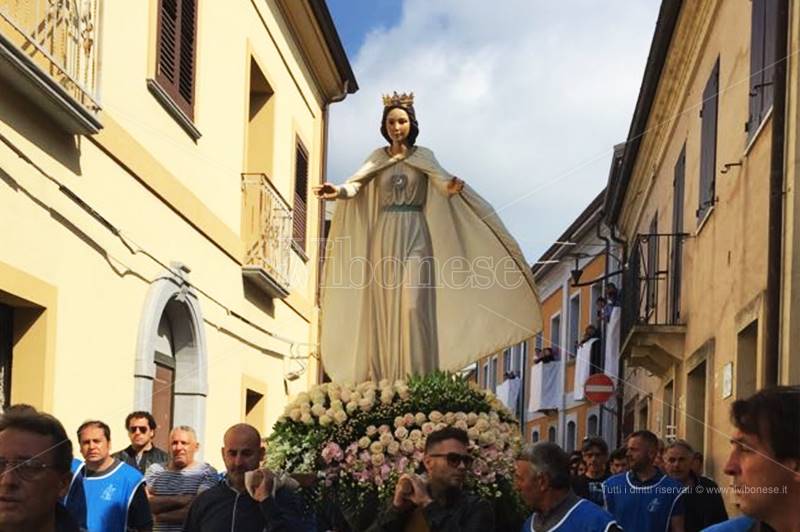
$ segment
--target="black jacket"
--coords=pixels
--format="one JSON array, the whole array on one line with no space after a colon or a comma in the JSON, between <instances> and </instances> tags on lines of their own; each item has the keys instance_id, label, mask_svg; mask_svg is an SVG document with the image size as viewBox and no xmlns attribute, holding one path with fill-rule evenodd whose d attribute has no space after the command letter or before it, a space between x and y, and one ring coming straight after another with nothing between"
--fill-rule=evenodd
<instances>
[{"instance_id":1,"label":"black jacket","mask_svg":"<svg viewBox=\"0 0 800 532\"><path fill-rule=\"evenodd\" d=\"M443 532L492 532L495 528L494 512L491 503L470 493L462 492L459 497L446 504L434 501L421 511L430 531ZM390 502L386 509L378 517L375 523L369 528L369 532L403 532L407 523L412 516L413 511L401 512L394 508Z\"/></svg>"},{"instance_id":2,"label":"black jacket","mask_svg":"<svg viewBox=\"0 0 800 532\"><path fill-rule=\"evenodd\" d=\"M202 492L196 497L191 506L183 528L183 532L282 532L286 531L297 532L307 532L315 530L314 520L304 515L303 499L300 494L287 488L279 489L274 497L270 497L260 503L251 498L247 492L238 493L224 481L216 486Z\"/></svg>"},{"instance_id":3,"label":"black jacket","mask_svg":"<svg viewBox=\"0 0 800 532\"><path fill-rule=\"evenodd\" d=\"M685 532L697 532L719 522L726 521L728 517L719 487L713 480L702 476L698 477L691 474L695 485L688 489L684 497L685 519Z\"/></svg>"},{"instance_id":4,"label":"black jacket","mask_svg":"<svg viewBox=\"0 0 800 532\"><path fill-rule=\"evenodd\" d=\"M137 465L136 458L136 453L131 445L124 449L113 454L114 457L145 474L148 467L154 463L165 464L169 461L169 455L164 451L154 446L149 450L142 453L141 461Z\"/></svg>"}]
</instances>

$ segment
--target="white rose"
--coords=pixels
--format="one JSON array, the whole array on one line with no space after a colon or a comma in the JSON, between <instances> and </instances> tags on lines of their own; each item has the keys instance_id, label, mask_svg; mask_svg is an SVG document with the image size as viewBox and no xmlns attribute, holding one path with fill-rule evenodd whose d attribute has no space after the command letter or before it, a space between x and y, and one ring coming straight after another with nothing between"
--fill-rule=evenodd
<instances>
[{"instance_id":1,"label":"white rose","mask_svg":"<svg viewBox=\"0 0 800 532\"><path fill-rule=\"evenodd\" d=\"M289 416L291 420L296 422L300 421L302 414L301 410L298 408L294 408L290 411Z\"/></svg>"},{"instance_id":2,"label":"white rose","mask_svg":"<svg viewBox=\"0 0 800 532\"><path fill-rule=\"evenodd\" d=\"M431 412L430 412L429 416L428 416L430 420L431 421L435 423L441 422L443 418L443 414L440 412L435 410Z\"/></svg>"},{"instance_id":3,"label":"white rose","mask_svg":"<svg viewBox=\"0 0 800 532\"><path fill-rule=\"evenodd\" d=\"M427 421L427 417L424 413L418 412L420 413L415 414L415 423L419 426L420 426Z\"/></svg>"},{"instance_id":4,"label":"white rose","mask_svg":"<svg viewBox=\"0 0 800 532\"><path fill-rule=\"evenodd\" d=\"M373 406L373 400L370 399L365 397L361 399L358 403L359 408L363 411L366 412L370 411Z\"/></svg>"},{"instance_id":5,"label":"white rose","mask_svg":"<svg viewBox=\"0 0 800 532\"><path fill-rule=\"evenodd\" d=\"M337 399L338 400L335 400L331 401L330 408L331 409L335 411L338 411L343 409L343 405L342 401Z\"/></svg>"},{"instance_id":6,"label":"white rose","mask_svg":"<svg viewBox=\"0 0 800 532\"><path fill-rule=\"evenodd\" d=\"M326 410L325 409L321 404L317 403L315 403L311 408L311 413L315 416L319 417L324 414Z\"/></svg>"},{"instance_id":7,"label":"white rose","mask_svg":"<svg viewBox=\"0 0 800 532\"><path fill-rule=\"evenodd\" d=\"M330 415L324 414L319 418L319 422L321 426L326 427L324 426L329 426L333 421L333 419L329 416Z\"/></svg>"},{"instance_id":8,"label":"white rose","mask_svg":"<svg viewBox=\"0 0 800 532\"><path fill-rule=\"evenodd\" d=\"M410 389L406 386L400 386L396 388L396 390L397 394L401 400L405 400L409 398L410 394Z\"/></svg>"},{"instance_id":9,"label":"white rose","mask_svg":"<svg viewBox=\"0 0 800 532\"><path fill-rule=\"evenodd\" d=\"M346 406L346 410L348 414L352 414L356 411L358 410L359 406L357 402L351 401L349 402L348 402Z\"/></svg>"},{"instance_id":10,"label":"white rose","mask_svg":"<svg viewBox=\"0 0 800 532\"><path fill-rule=\"evenodd\" d=\"M365 449L369 447L371 443L371 439L365 436L363 437L362 437L358 440L358 444L359 448Z\"/></svg>"},{"instance_id":11,"label":"white rose","mask_svg":"<svg viewBox=\"0 0 800 532\"><path fill-rule=\"evenodd\" d=\"M384 446L381 442L377 441L376 442L372 442L369 447L370 452L373 454L378 454L383 452L384 450Z\"/></svg>"},{"instance_id":12,"label":"white rose","mask_svg":"<svg viewBox=\"0 0 800 532\"><path fill-rule=\"evenodd\" d=\"M392 435L393 434L386 432L388 433L382 433L379 438L379 440L384 446L388 446L394 439Z\"/></svg>"},{"instance_id":13,"label":"white rose","mask_svg":"<svg viewBox=\"0 0 800 532\"><path fill-rule=\"evenodd\" d=\"M444 414L444 422L449 425L452 425L455 419L455 415L451 412L448 412Z\"/></svg>"},{"instance_id":14,"label":"white rose","mask_svg":"<svg viewBox=\"0 0 800 532\"><path fill-rule=\"evenodd\" d=\"M471 441L477 441L479 437L480 433L475 427L470 427L467 431L468 436Z\"/></svg>"},{"instance_id":15,"label":"white rose","mask_svg":"<svg viewBox=\"0 0 800 532\"><path fill-rule=\"evenodd\" d=\"M399 452L400 448L400 444L396 441L392 441L387 445L386 450L387 448L387 453L391 455L395 455Z\"/></svg>"},{"instance_id":16,"label":"white rose","mask_svg":"<svg viewBox=\"0 0 800 532\"><path fill-rule=\"evenodd\" d=\"M388 425L384 424L378 428L378 432L382 434L391 432L391 428Z\"/></svg>"},{"instance_id":17,"label":"white rose","mask_svg":"<svg viewBox=\"0 0 800 532\"><path fill-rule=\"evenodd\" d=\"M385 457L382 453L380 454L373 453L371 456L371 461L372 465L378 467L384 464L385 462Z\"/></svg>"},{"instance_id":18,"label":"white rose","mask_svg":"<svg viewBox=\"0 0 800 532\"><path fill-rule=\"evenodd\" d=\"M404 454L410 454L414 452L415 448L415 446L414 441L413 441L409 439L405 439L400 442L400 448Z\"/></svg>"},{"instance_id":19,"label":"white rose","mask_svg":"<svg viewBox=\"0 0 800 532\"><path fill-rule=\"evenodd\" d=\"M345 387L341 391L340 398L342 402L346 404L350 401L352 397L352 393L350 389Z\"/></svg>"},{"instance_id":20,"label":"white rose","mask_svg":"<svg viewBox=\"0 0 800 532\"><path fill-rule=\"evenodd\" d=\"M339 410L335 412L334 416L334 420L335 420L337 424L342 424L349 418L344 410Z\"/></svg>"},{"instance_id":21,"label":"white rose","mask_svg":"<svg viewBox=\"0 0 800 532\"><path fill-rule=\"evenodd\" d=\"M300 421L306 425L310 425L314 423L313 417L308 413L302 413L301 416Z\"/></svg>"},{"instance_id":22,"label":"white rose","mask_svg":"<svg viewBox=\"0 0 800 532\"><path fill-rule=\"evenodd\" d=\"M419 429L413 429L409 434L409 439L416 442L417 441L421 440L423 435L421 430Z\"/></svg>"},{"instance_id":23,"label":"white rose","mask_svg":"<svg viewBox=\"0 0 800 532\"><path fill-rule=\"evenodd\" d=\"M453 426L462 430L467 431L468 427L466 420L456 420Z\"/></svg>"},{"instance_id":24,"label":"white rose","mask_svg":"<svg viewBox=\"0 0 800 532\"><path fill-rule=\"evenodd\" d=\"M401 440L405 439L408 435L408 431L404 426L400 426L395 429L394 434L397 439Z\"/></svg>"},{"instance_id":25,"label":"white rose","mask_svg":"<svg viewBox=\"0 0 800 532\"><path fill-rule=\"evenodd\" d=\"M474 426L478 419L478 415L474 412L470 412L467 416L467 422L469 426Z\"/></svg>"}]
</instances>

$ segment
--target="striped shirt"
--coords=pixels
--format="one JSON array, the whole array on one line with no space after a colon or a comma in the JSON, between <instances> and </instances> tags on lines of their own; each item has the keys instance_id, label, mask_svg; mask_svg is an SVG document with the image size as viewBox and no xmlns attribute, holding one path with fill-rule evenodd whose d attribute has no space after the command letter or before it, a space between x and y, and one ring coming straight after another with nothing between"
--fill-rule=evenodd
<instances>
[{"instance_id":1,"label":"striped shirt","mask_svg":"<svg viewBox=\"0 0 800 532\"><path fill-rule=\"evenodd\" d=\"M219 482L216 470L207 463L197 463L184 469L175 471L169 470L163 464L154 463L147 469L145 477L148 490L152 496L162 496L195 495L214 486ZM169 524L154 522L153 532L180 532L182 528L182 523Z\"/></svg>"}]
</instances>

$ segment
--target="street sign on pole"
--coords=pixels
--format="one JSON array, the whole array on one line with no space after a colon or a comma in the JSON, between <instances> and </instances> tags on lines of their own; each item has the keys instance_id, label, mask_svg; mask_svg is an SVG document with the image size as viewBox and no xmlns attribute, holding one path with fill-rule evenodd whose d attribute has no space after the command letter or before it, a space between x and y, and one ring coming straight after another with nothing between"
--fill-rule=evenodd
<instances>
[{"instance_id":1,"label":"street sign on pole","mask_svg":"<svg viewBox=\"0 0 800 532\"><path fill-rule=\"evenodd\" d=\"M615 394L614 384L611 378L607 374L598 373L587 378L584 385L584 395L588 401L597 404L603 404Z\"/></svg>"}]
</instances>

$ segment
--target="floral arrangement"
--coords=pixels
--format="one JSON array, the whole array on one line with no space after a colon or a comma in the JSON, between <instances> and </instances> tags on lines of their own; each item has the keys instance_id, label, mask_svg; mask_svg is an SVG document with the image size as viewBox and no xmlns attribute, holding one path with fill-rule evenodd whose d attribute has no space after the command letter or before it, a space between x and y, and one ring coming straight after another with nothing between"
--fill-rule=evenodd
<instances>
[{"instance_id":1,"label":"floral arrangement","mask_svg":"<svg viewBox=\"0 0 800 532\"><path fill-rule=\"evenodd\" d=\"M294 473L315 473L317 480L316 501L332 500L358 514L368 508L374 512L376 499L381 506L391 499L397 480L402 474L420 470L427 434L451 425L465 430L470 440L470 451L475 459L467 477L467 489L508 509L521 510L512 483L515 455L520 444L519 428L513 415L494 394L480 389L468 380L449 373L437 372L430 375L393 382L365 382L354 386L326 383L300 394L289 403L268 441L267 467Z\"/></svg>"}]
</instances>

